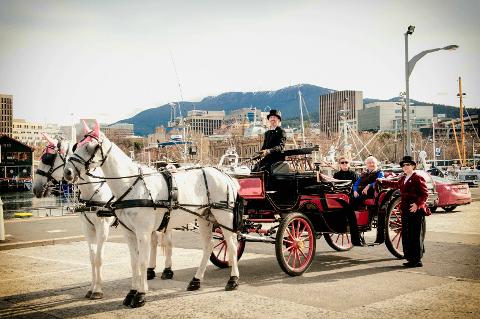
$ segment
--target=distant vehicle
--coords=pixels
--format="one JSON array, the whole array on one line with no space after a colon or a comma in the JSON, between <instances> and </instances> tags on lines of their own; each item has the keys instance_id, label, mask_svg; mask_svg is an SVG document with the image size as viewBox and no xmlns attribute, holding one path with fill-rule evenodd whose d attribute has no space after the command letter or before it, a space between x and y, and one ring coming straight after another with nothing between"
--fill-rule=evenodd
<instances>
[{"instance_id":1,"label":"distant vehicle","mask_svg":"<svg viewBox=\"0 0 480 319\"><path fill-rule=\"evenodd\" d=\"M466 170L461 170L457 172L459 182L466 183L471 186L478 187L480 183L480 170L474 169L464 169Z\"/></svg>"},{"instance_id":2,"label":"distant vehicle","mask_svg":"<svg viewBox=\"0 0 480 319\"><path fill-rule=\"evenodd\" d=\"M441 170L437 167L433 166L427 170L428 173L433 176L445 177L445 175L442 170Z\"/></svg>"},{"instance_id":3,"label":"distant vehicle","mask_svg":"<svg viewBox=\"0 0 480 319\"><path fill-rule=\"evenodd\" d=\"M444 178L436 176L432 176L439 199L438 203L436 207L431 208L432 213L439 207L448 212L452 211L460 205L470 204L472 200L471 191L470 193L469 185L465 183L457 182Z\"/></svg>"}]
</instances>

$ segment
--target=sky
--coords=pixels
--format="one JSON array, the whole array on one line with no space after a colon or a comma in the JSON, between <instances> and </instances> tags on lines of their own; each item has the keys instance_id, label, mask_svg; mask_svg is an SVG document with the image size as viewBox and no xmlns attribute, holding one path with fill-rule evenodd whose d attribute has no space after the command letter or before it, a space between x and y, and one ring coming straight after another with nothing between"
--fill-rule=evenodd
<instances>
[{"instance_id":1,"label":"sky","mask_svg":"<svg viewBox=\"0 0 480 319\"><path fill-rule=\"evenodd\" d=\"M0 93L14 95L14 117L36 122L71 124L81 118L95 118L104 123L110 123L133 116L143 110L179 100L198 101L205 97L231 91L255 91L276 90L287 86L306 83L337 90L362 90L365 98L389 99L405 91L405 45L404 34L409 25L415 25L415 31L409 38L409 58L425 50L456 44L460 47L455 51L439 51L427 55L418 62L410 77L410 97L417 100L458 106L458 77L462 76L462 90L467 93L463 104L468 107L480 107L480 18L480 0L396 0L316 0L250 0L234 1L192 0L188 1L56 0L0 0Z\"/></svg>"}]
</instances>

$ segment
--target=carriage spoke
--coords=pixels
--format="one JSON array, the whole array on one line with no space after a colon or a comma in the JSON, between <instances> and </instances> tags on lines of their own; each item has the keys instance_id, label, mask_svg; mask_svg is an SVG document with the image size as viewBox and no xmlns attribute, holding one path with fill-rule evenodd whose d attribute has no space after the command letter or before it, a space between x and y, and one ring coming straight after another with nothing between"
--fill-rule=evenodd
<instances>
[{"instance_id":1,"label":"carriage spoke","mask_svg":"<svg viewBox=\"0 0 480 319\"><path fill-rule=\"evenodd\" d=\"M225 242L222 242L222 245L220 249L216 255L217 259L223 250L224 252L224 261L225 259L226 250L226 246Z\"/></svg>"},{"instance_id":2,"label":"carriage spoke","mask_svg":"<svg viewBox=\"0 0 480 319\"><path fill-rule=\"evenodd\" d=\"M225 241L223 241L219 242L216 246L215 244L214 249L222 245L222 246L226 244Z\"/></svg>"}]
</instances>

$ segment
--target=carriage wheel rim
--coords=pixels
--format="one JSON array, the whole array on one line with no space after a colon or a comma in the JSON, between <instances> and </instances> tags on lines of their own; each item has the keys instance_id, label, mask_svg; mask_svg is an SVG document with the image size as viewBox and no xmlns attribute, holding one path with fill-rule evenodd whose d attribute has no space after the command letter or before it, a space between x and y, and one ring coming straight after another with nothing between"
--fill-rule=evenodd
<instances>
[{"instance_id":1,"label":"carriage wheel rim","mask_svg":"<svg viewBox=\"0 0 480 319\"><path fill-rule=\"evenodd\" d=\"M397 250L402 250L401 243L402 245L402 226L401 213L399 208L400 204L400 203L393 208L388 222L388 226L389 236L391 239L392 246Z\"/></svg>"},{"instance_id":2,"label":"carriage wheel rim","mask_svg":"<svg viewBox=\"0 0 480 319\"><path fill-rule=\"evenodd\" d=\"M351 239L349 234L341 233L330 233L329 235L333 243L340 247L344 248L348 248L352 246ZM340 244L339 242L340 240Z\"/></svg>"},{"instance_id":3,"label":"carriage wheel rim","mask_svg":"<svg viewBox=\"0 0 480 319\"><path fill-rule=\"evenodd\" d=\"M312 243L315 238L313 231L309 224L303 219L297 218L299 219L293 219L286 227L283 239L283 244L284 248L282 251L283 258L288 268L300 271L308 266L313 254L313 245Z\"/></svg>"},{"instance_id":4,"label":"carriage wheel rim","mask_svg":"<svg viewBox=\"0 0 480 319\"><path fill-rule=\"evenodd\" d=\"M228 256L227 252L228 252L226 239L225 241L223 234L223 233L220 228L216 228L214 231L214 239L218 240L218 243L214 245L213 250L212 248L212 253L216 258L218 260L221 262L226 263L228 262ZM241 247L242 243L238 241L237 248L237 253L242 249Z\"/></svg>"}]
</instances>

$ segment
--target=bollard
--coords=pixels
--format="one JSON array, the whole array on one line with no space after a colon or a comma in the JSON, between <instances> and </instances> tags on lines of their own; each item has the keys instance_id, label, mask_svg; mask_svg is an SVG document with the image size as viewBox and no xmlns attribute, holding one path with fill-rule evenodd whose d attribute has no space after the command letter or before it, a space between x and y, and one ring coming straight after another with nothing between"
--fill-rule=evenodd
<instances>
[{"instance_id":1,"label":"bollard","mask_svg":"<svg viewBox=\"0 0 480 319\"><path fill-rule=\"evenodd\" d=\"M0 241L4 241L5 239L5 231L4 224L3 207L3 203L0 196Z\"/></svg>"}]
</instances>

